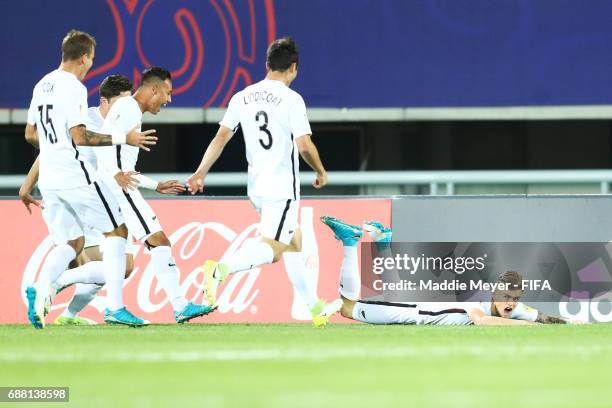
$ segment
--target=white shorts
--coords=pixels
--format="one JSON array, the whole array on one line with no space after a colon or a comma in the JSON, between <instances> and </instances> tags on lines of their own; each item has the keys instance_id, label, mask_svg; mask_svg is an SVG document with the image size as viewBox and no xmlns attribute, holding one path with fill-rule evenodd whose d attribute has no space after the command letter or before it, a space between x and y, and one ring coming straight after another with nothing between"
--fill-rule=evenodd
<instances>
[{"instance_id":1,"label":"white shorts","mask_svg":"<svg viewBox=\"0 0 612 408\"><path fill-rule=\"evenodd\" d=\"M429 307L427 303L419 304L419 324L426 325L471 325L473 324L467 312L464 308L458 307L456 303L449 303L442 309L439 307Z\"/></svg>"},{"instance_id":2,"label":"white shorts","mask_svg":"<svg viewBox=\"0 0 612 408\"><path fill-rule=\"evenodd\" d=\"M47 190L41 189L43 200L42 214L51 236L55 244L59 245L78 238L84 235L86 226L104 232L110 232L125 222L120 208L112 193L105 184L97 181L89 185L77 188L62 190Z\"/></svg>"},{"instance_id":3,"label":"white shorts","mask_svg":"<svg viewBox=\"0 0 612 408\"><path fill-rule=\"evenodd\" d=\"M129 231L135 239L143 242L151 235L162 230L161 224L153 210L143 197L139 190L131 190L127 193L120 189L117 184L117 188L112 189L120 206L127 226Z\"/></svg>"},{"instance_id":4,"label":"white shorts","mask_svg":"<svg viewBox=\"0 0 612 408\"><path fill-rule=\"evenodd\" d=\"M373 301L359 300L354 304L353 311L353 319L366 323L375 324L419 324L421 319L416 304L399 303L395 303L380 301Z\"/></svg>"},{"instance_id":5,"label":"white shorts","mask_svg":"<svg viewBox=\"0 0 612 408\"><path fill-rule=\"evenodd\" d=\"M103 246L105 237L102 233L97 230L93 229L89 227L85 227L84 235L85 237L85 241L84 248L99 246L101 254L103 251ZM134 245L132 236L128 230L128 237L126 242L125 253L135 256L138 248Z\"/></svg>"},{"instance_id":6,"label":"white shorts","mask_svg":"<svg viewBox=\"0 0 612 408\"><path fill-rule=\"evenodd\" d=\"M375 301L359 300L354 304L353 313L353 319L367 323L374 324L394 324L417 325L469 325L473 324L468 315L467 311L453 303L442 304L438 303L419 302L415 303L400 303L381 301Z\"/></svg>"},{"instance_id":7,"label":"white shorts","mask_svg":"<svg viewBox=\"0 0 612 408\"><path fill-rule=\"evenodd\" d=\"M299 200L285 199L268 199L260 197L250 197L251 202L257 211L261 216L259 227L259 232L263 237L275 240L287 245L290 243L296 230L299 228L298 219Z\"/></svg>"}]
</instances>

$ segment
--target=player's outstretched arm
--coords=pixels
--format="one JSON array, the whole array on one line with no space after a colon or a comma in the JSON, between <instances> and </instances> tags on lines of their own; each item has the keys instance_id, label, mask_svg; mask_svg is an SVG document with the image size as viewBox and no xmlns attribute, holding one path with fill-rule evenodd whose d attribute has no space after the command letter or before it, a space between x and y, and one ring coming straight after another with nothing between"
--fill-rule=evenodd
<instances>
[{"instance_id":1,"label":"player's outstretched arm","mask_svg":"<svg viewBox=\"0 0 612 408\"><path fill-rule=\"evenodd\" d=\"M203 156L203 158L198 168L194 174L188 178L186 182L188 190L192 194L203 191L204 184L204 180L210 169L220 156L222 153L226 145L233 136L233 130L230 129L224 126L220 126L215 136L208 146Z\"/></svg>"},{"instance_id":2,"label":"player's outstretched arm","mask_svg":"<svg viewBox=\"0 0 612 408\"><path fill-rule=\"evenodd\" d=\"M25 137L26 141L34 147L38 149L39 149L39 140L36 126L34 126L30 124L26 124L25 131Z\"/></svg>"},{"instance_id":3,"label":"player's outstretched arm","mask_svg":"<svg viewBox=\"0 0 612 408\"><path fill-rule=\"evenodd\" d=\"M535 322L545 324L587 324L589 323L581 320L570 320L559 317L551 316L544 313L538 310L538 314Z\"/></svg>"},{"instance_id":4,"label":"player's outstretched arm","mask_svg":"<svg viewBox=\"0 0 612 408\"><path fill-rule=\"evenodd\" d=\"M138 187L149 189L162 194L175 195L184 192L186 189L184 185L178 182L178 180L170 180L159 182L151 178L140 173L138 173L132 177L137 181Z\"/></svg>"},{"instance_id":5,"label":"player's outstretched arm","mask_svg":"<svg viewBox=\"0 0 612 408\"><path fill-rule=\"evenodd\" d=\"M32 204L40 207L40 202L36 200L31 196L31 192L38 180L39 172L39 157L37 157L35 161L31 167L19 191L19 195L20 199L30 214L32 213L30 206Z\"/></svg>"},{"instance_id":6,"label":"player's outstretched arm","mask_svg":"<svg viewBox=\"0 0 612 408\"><path fill-rule=\"evenodd\" d=\"M476 308L467 310L468 315L474 324L475 325L493 325L497 326L508 325L532 325L537 323L524 320L510 319L499 317L494 316L490 316L486 314L481 310Z\"/></svg>"},{"instance_id":7,"label":"player's outstretched arm","mask_svg":"<svg viewBox=\"0 0 612 408\"><path fill-rule=\"evenodd\" d=\"M311 135L304 135L297 138L296 141L299 153L304 160L316 173L316 179L313 183L314 188L323 188L327 183L327 174L321 160L317 149L311 139Z\"/></svg>"},{"instance_id":8,"label":"player's outstretched arm","mask_svg":"<svg viewBox=\"0 0 612 408\"><path fill-rule=\"evenodd\" d=\"M157 137L151 135L157 132L153 129L142 132L137 131L140 124L135 127L127 134L119 133L111 135L98 133L87 129L84 125L73 126L70 130L70 132L75 144L85 146L108 146L122 144L127 144L138 147L147 151L151 150L147 146L156 145Z\"/></svg>"}]
</instances>

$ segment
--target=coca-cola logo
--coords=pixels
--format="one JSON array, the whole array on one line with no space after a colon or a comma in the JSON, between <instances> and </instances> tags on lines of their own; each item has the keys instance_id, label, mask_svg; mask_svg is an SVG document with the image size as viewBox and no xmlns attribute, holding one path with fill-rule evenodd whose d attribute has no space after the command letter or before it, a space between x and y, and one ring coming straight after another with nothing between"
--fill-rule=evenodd
<instances>
[{"instance_id":1,"label":"coca-cola logo","mask_svg":"<svg viewBox=\"0 0 612 408\"><path fill-rule=\"evenodd\" d=\"M200 266L204 261L202 255L203 251L216 237L220 237L229 244L222 256L222 260L233 254L248 239L252 238L258 229L258 223L252 224L239 233L219 222L189 222L176 230L168 236L173 246L173 254L179 267L196 262L199 264L188 271L180 270L181 288L191 301L202 302L203 275ZM253 313L258 309L254 303L260 291L255 286L262 268L254 268L250 270L230 275L218 294L219 313L241 313L248 309ZM162 290L148 262L141 272L142 257L148 255L142 246L138 245L135 255L135 267L131 275L124 281L124 289L135 285L136 300L138 307L143 313L155 313L164 307L169 301L166 296L159 296ZM53 246L52 238L46 237L36 248L25 266L21 284L22 300L26 305L25 288L35 282L46 256ZM105 294L100 294L89 304L101 312L105 306ZM51 311L62 310L69 305L65 302L52 305Z\"/></svg>"}]
</instances>

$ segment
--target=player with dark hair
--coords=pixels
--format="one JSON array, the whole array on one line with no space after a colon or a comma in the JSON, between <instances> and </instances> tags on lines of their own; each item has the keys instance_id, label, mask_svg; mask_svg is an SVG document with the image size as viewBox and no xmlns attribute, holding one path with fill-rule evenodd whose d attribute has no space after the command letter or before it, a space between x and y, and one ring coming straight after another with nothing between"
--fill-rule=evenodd
<instances>
[{"instance_id":1,"label":"player with dark hair","mask_svg":"<svg viewBox=\"0 0 612 408\"><path fill-rule=\"evenodd\" d=\"M361 285L356 246L363 234L364 229L370 234L379 251L388 251L392 236L392 230L375 221L366 222L362 227L349 224L330 216L323 216L320 220L334 232L336 239L342 241L344 249L344 257L341 269L339 290L342 302L341 315L350 319L372 324L460 325L523 325L541 323L561 323L580 324L585 322L574 320L568 320L548 315L519 302L523 292L521 274L515 271L508 271L498 276L497 283L507 283L508 290L494 290L490 302L393 302L359 299Z\"/></svg>"},{"instance_id":2,"label":"player with dark hair","mask_svg":"<svg viewBox=\"0 0 612 408\"><path fill-rule=\"evenodd\" d=\"M140 325L143 321L133 315L124 307L122 293L125 265L125 249L127 230L116 202L106 187L97 181L96 175L90 164L82 160L77 146L109 146L128 142L136 149L155 144L156 137L148 135L155 130L142 133L132 128L113 134L96 133L87 128L87 90L81 82L93 64L96 42L92 36L84 32L71 30L62 41L62 61L59 68L44 76L35 86L28 113L25 137L28 142L40 149L39 164L39 184L44 203L43 216L56 246L51 251L46 258L37 282L26 289L28 304L28 318L35 328L44 328L44 319L49 309L49 302L52 295L51 285L84 248L84 227L96 228L105 235L105 250L103 258L105 278L107 282L107 307L115 317L116 323Z\"/></svg>"},{"instance_id":3,"label":"player with dark hair","mask_svg":"<svg viewBox=\"0 0 612 408\"><path fill-rule=\"evenodd\" d=\"M108 75L101 83L99 88L100 100L99 109L105 113L101 116L104 117L110 108L110 104L114 102L114 98L121 96L129 96L133 91L133 84L128 78L122 75Z\"/></svg>"},{"instance_id":4,"label":"player with dark hair","mask_svg":"<svg viewBox=\"0 0 612 408\"><path fill-rule=\"evenodd\" d=\"M301 252L301 235L298 223L298 213L300 198L299 165L299 154L316 173L314 188L323 188L327 183L327 174L311 137L311 130L303 98L289 87L298 75L299 52L295 43L291 38L280 38L271 43L267 51L267 73L265 79L247 87L232 97L216 135L207 148L198 169L186 182L192 194L203 191L206 176L223 151L226 145L240 126L244 137L248 167L248 195L254 207L261 216L259 227L260 238L247 240L234 254L220 262L209 260L204 265L206 277L206 294L209 304L216 304L217 287L228 274L248 270L256 266L276 262L283 256L285 265L298 273L290 275L293 285L310 308L315 325L324 325L333 311L317 298L316 288L307 284L305 260Z\"/></svg>"},{"instance_id":5,"label":"player with dark hair","mask_svg":"<svg viewBox=\"0 0 612 408\"><path fill-rule=\"evenodd\" d=\"M152 86L152 87L160 85L160 83L171 83L172 80L171 73L167 70L163 68L154 66L143 70L141 78L141 85ZM168 97L168 103L170 103L171 88Z\"/></svg>"},{"instance_id":6,"label":"player with dark hair","mask_svg":"<svg viewBox=\"0 0 612 408\"><path fill-rule=\"evenodd\" d=\"M179 283L180 275L171 251L171 243L162 228L160 221L151 207L143 197L138 188L146 188L164 194L175 194L185 191L184 185L175 180L158 182L136 171L139 150L125 145L96 149L99 168L120 206L131 234L149 249L150 259L149 268L153 269L156 277L166 293L174 311L175 320L180 324L213 311L212 307L192 303L186 299ZM144 112L157 114L163 106L171 102L172 84L170 72L160 67L152 67L143 71L141 83L134 95L120 98L111 108L104 121L103 131L114 133L140 125Z\"/></svg>"}]
</instances>

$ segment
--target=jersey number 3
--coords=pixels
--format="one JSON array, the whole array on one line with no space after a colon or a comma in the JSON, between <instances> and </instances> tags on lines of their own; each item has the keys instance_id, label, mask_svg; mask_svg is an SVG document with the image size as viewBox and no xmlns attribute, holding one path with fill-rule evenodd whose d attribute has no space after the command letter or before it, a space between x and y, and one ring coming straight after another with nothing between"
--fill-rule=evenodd
<instances>
[{"instance_id":1,"label":"jersey number 3","mask_svg":"<svg viewBox=\"0 0 612 408\"><path fill-rule=\"evenodd\" d=\"M267 127L268 125L268 114L264 111L260 111L256 113L255 119L258 125L260 122L260 117L263 116L264 121L263 125L259 126L260 131L264 132L267 136L268 139L266 143L262 138L258 139L262 147L267 150L271 148L273 140L271 133Z\"/></svg>"},{"instance_id":2,"label":"jersey number 3","mask_svg":"<svg viewBox=\"0 0 612 408\"><path fill-rule=\"evenodd\" d=\"M39 105L38 109L40 116L40 122L46 138L50 141L51 144L57 143L58 140L56 134L52 120L49 114L52 109L53 109L53 105ZM50 127L48 130L45 124L49 125Z\"/></svg>"}]
</instances>

